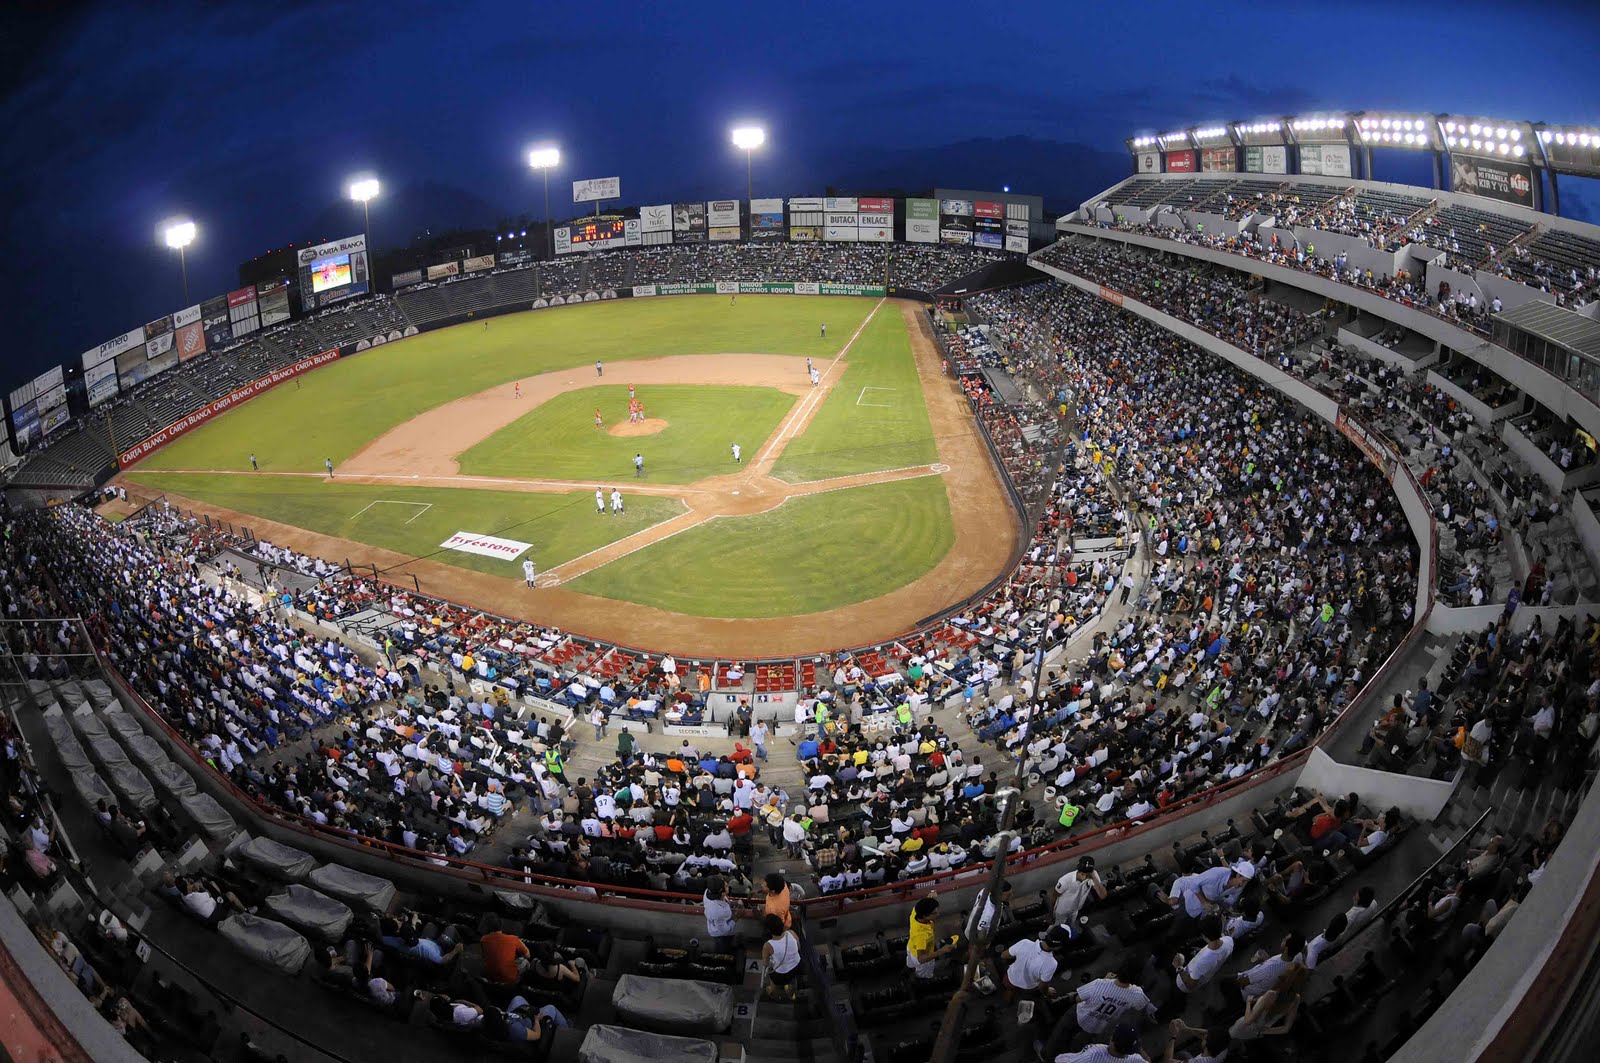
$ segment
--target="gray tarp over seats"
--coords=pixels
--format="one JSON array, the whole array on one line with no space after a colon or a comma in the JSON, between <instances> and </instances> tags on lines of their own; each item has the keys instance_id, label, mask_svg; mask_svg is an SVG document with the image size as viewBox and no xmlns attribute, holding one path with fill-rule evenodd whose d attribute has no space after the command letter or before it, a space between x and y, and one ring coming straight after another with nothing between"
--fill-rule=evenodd
<instances>
[{"instance_id":1,"label":"gray tarp over seats","mask_svg":"<svg viewBox=\"0 0 1600 1063\"><path fill-rule=\"evenodd\" d=\"M260 963L275 967L290 975L298 974L310 956L312 949L303 936L285 924L245 913L238 913L224 920L218 926L219 933L239 951Z\"/></svg>"},{"instance_id":2,"label":"gray tarp over seats","mask_svg":"<svg viewBox=\"0 0 1600 1063\"><path fill-rule=\"evenodd\" d=\"M57 705L44 712L44 720L47 730L55 744L59 759L69 772L73 772L90 768L91 762L65 716Z\"/></svg>"},{"instance_id":3,"label":"gray tarp over seats","mask_svg":"<svg viewBox=\"0 0 1600 1063\"><path fill-rule=\"evenodd\" d=\"M232 837L239 830L234 820L209 794L197 793L191 796L179 796L179 803L184 812L204 834L214 839L222 839Z\"/></svg>"},{"instance_id":4,"label":"gray tarp over seats","mask_svg":"<svg viewBox=\"0 0 1600 1063\"><path fill-rule=\"evenodd\" d=\"M625 974L619 980L613 991L612 1002L620 1018L636 1027L665 1032L725 1032L730 1028L734 1009L733 988L726 985L696 980L664 978Z\"/></svg>"},{"instance_id":5,"label":"gray tarp over seats","mask_svg":"<svg viewBox=\"0 0 1600 1063\"><path fill-rule=\"evenodd\" d=\"M283 892L269 896L264 903L273 916L305 932L329 941L338 942L354 917L351 909L343 903L305 885L291 884Z\"/></svg>"},{"instance_id":6,"label":"gray tarp over seats","mask_svg":"<svg viewBox=\"0 0 1600 1063\"><path fill-rule=\"evenodd\" d=\"M306 881L320 891L350 904L360 906L380 914L387 913L394 900L396 889L393 883L385 879L365 874L334 864L326 864L311 871Z\"/></svg>"},{"instance_id":7,"label":"gray tarp over seats","mask_svg":"<svg viewBox=\"0 0 1600 1063\"><path fill-rule=\"evenodd\" d=\"M57 687L57 693L61 701L69 711L74 711L89 704L89 700L87 696L77 683L71 682L64 682Z\"/></svg>"},{"instance_id":8,"label":"gray tarp over seats","mask_svg":"<svg viewBox=\"0 0 1600 1063\"><path fill-rule=\"evenodd\" d=\"M175 797L188 797L197 793L198 789L193 777L181 766L170 761L164 761L149 767L148 772L153 781L169 794Z\"/></svg>"},{"instance_id":9,"label":"gray tarp over seats","mask_svg":"<svg viewBox=\"0 0 1600 1063\"><path fill-rule=\"evenodd\" d=\"M104 721L96 714L90 706L84 706L71 710L70 714L74 727L87 739L92 739L96 737L106 737L109 733Z\"/></svg>"},{"instance_id":10,"label":"gray tarp over seats","mask_svg":"<svg viewBox=\"0 0 1600 1063\"><path fill-rule=\"evenodd\" d=\"M90 810L96 809L98 802L103 800L109 805L117 802L117 797L98 774L93 769L85 768L69 773L73 786L80 798Z\"/></svg>"},{"instance_id":11,"label":"gray tarp over seats","mask_svg":"<svg viewBox=\"0 0 1600 1063\"><path fill-rule=\"evenodd\" d=\"M103 765L129 765L131 762L122 746L107 734L86 736L85 742L92 755Z\"/></svg>"},{"instance_id":12,"label":"gray tarp over seats","mask_svg":"<svg viewBox=\"0 0 1600 1063\"><path fill-rule=\"evenodd\" d=\"M135 736L144 736L144 729L136 719L129 714L118 710L106 710L101 716L111 733L125 743Z\"/></svg>"},{"instance_id":13,"label":"gray tarp over seats","mask_svg":"<svg viewBox=\"0 0 1600 1063\"><path fill-rule=\"evenodd\" d=\"M127 804L140 811L146 810L157 804L156 792L147 777L136 767L128 763L106 765L105 777L124 799Z\"/></svg>"},{"instance_id":14,"label":"gray tarp over seats","mask_svg":"<svg viewBox=\"0 0 1600 1063\"><path fill-rule=\"evenodd\" d=\"M578 1053L578 1063L717 1063L717 1049L713 1042L701 1039L669 1036L610 1025L601 1024L589 1027Z\"/></svg>"},{"instance_id":15,"label":"gray tarp over seats","mask_svg":"<svg viewBox=\"0 0 1600 1063\"><path fill-rule=\"evenodd\" d=\"M127 738L125 744L135 760L149 769L165 763L170 763L170 757L159 741L148 735L143 734Z\"/></svg>"},{"instance_id":16,"label":"gray tarp over seats","mask_svg":"<svg viewBox=\"0 0 1600 1063\"><path fill-rule=\"evenodd\" d=\"M276 880L284 882L301 882L316 865L316 859L309 854L266 838L256 837L241 845L235 852L236 857L263 871Z\"/></svg>"},{"instance_id":17,"label":"gray tarp over seats","mask_svg":"<svg viewBox=\"0 0 1600 1063\"><path fill-rule=\"evenodd\" d=\"M45 680L31 679L27 683L31 696L40 703L56 700L55 695L49 682Z\"/></svg>"},{"instance_id":18,"label":"gray tarp over seats","mask_svg":"<svg viewBox=\"0 0 1600 1063\"><path fill-rule=\"evenodd\" d=\"M95 678L83 681L81 685L91 702L100 708L104 709L116 702L116 698L109 686L103 680Z\"/></svg>"}]
</instances>

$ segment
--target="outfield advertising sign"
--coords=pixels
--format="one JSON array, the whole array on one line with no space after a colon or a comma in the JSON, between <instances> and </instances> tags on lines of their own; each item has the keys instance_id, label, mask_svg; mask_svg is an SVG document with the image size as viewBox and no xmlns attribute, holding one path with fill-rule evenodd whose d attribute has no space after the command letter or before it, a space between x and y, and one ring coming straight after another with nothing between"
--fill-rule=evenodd
<instances>
[{"instance_id":1,"label":"outfield advertising sign","mask_svg":"<svg viewBox=\"0 0 1600 1063\"><path fill-rule=\"evenodd\" d=\"M126 469L173 440L209 421L212 417L261 394L280 383L335 360L339 357L338 349L332 349L299 360L205 405L169 425L118 456L119 468Z\"/></svg>"},{"instance_id":2,"label":"outfield advertising sign","mask_svg":"<svg viewBox=\"0 0 1600 1063\"><path fill-rule=\"evenodd\" d=\"M636 285L632 287L632 296L636 298L652 297L658 295L658 286L654 284L647 284L645 285Z\"/></svg>"},{"instance_id":3,"label":"outfield advertising sign","mask_svg":"<svg viewBox=\"0 0 1600 1063\"><path fill-rule=\"evenodd\" d=\"M514 561L523 553L531 549L533 544L475 533L458 531L441 543L440 548L510 561Z\"/></svg>"},{"instance_id":4,"label":"outfield advertising sign","mask_svg":"<svg viewBox=\"0 0 1600 1063\"><path fill-rule=\"evenodd\" d=\"M884 286L811 282L768 282L693 282L667 283L633 286L632 291L634 298L656 296L714 294L775 294L869 296L882 296L886 294Z\"/></svg>"}]
</instances>

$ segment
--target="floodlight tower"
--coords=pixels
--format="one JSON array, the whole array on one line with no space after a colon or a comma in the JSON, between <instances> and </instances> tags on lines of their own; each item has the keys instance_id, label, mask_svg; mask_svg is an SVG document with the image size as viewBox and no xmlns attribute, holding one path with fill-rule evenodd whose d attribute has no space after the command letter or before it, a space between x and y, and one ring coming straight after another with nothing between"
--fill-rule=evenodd
<instances>
[{"instance_id":1,"label":"floodlight tower","mask_svg":"<svg viewBox=\"0 0 1600 1063\"><path fill-rule=\"evenodd\" d=\"M544 214L548 237L547 242L550 259L554 258L553 224L550 217L548 190L548 176L551 169L560 164L560 151L558 147L546 145L533 148L528 152L528 164L532 168L540 171L543 175L544 195Z\"/></svg>"},{"instance_id":2,"label":"floodlight tower","mask_svg":"<svg viewBox=\"0 0 1600 1063\"><path fill-rule=\"evenodd\" d=\"M367 241L369 264L372 257L373 245L370 232L369 202L380 193L380 182L374 177L355 178L348 184L348 197L361 203L363 210L364 224L363 233Z\"/></svg>"},{"instance_id":3,"label":"floodlight tower","mask_svg":"<svg viewBox=\"0 0 1600 1063\"><path fill-rule=\"evenodd\" d=\"M764 127L750 125L737 127L731 130L731 139L734 146L745 152L747 161L747 201L753 197L751 193L753 188L751 155L753 151L764 144L766 137Z\"/></svg>"},{"instance_id":4,"label":"floodlight tower","mask_svg":"<svg viewBox=\"0 0 1600 1063\"><path fill-rule=\"evenodd\" d=\"M162 231L166 246L177 250L180 258L180 271L182 279L185 307L189 302L189 291L187 281L185 249L195 238L197 231L195 223L187 219L174 219L164 224Z\"/></svg>"}]
</instances>

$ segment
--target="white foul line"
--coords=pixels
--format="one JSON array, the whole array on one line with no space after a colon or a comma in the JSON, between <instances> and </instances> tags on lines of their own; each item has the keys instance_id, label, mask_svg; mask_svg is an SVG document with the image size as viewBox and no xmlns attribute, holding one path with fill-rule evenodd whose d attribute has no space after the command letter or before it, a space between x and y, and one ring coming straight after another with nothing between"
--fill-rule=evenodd
<instances>
[{"instance_id":1,"label":"white foul line","mask_svg":"<svg viewBox=\"0 0 1600 1063\"><path fill-rule=\"evenodd\" d=\"M822 391L820 387L812 389L811 393L791 415L790 420L761 455L756 459L759 464L772 454L773 450L789 438L797 434L799 428L804 421L807 409L821 397ZM820 374L820 378L826 378L850 349L870 322L887 298L883 296L866 316L826 369Z\"/></svg>"},{"instance_id":2,"label":"white foul line","mask_svg":"<svg viewBox=\"0 0 1600 1063\"><path fill-rule=\"evenodd\" d=\"M550 569L545 575L556 575L563 579L562 570L628 540L642 535L672 521L696 515L692 510L652 524L631 535L580 555ZM703 516L651 541L641 543L593 568L579 574L579 578L632 554L716 519L720 515L712 514Z\"/></svg>"}]
</instances>

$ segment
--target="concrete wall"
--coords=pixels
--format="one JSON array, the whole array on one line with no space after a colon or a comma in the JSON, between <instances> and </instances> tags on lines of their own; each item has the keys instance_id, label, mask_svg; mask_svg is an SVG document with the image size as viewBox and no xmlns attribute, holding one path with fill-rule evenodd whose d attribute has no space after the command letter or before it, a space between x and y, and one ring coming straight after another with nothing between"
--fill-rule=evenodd
<instances>
[{"instance_id":1,"label":"concrete wall","mask_svg":"<svg viewBox=\"0 0 1600 1063\"><path fill-rule=\"evenodd\" d=\"M1484 272L1469 275L1446 266L1441 261L1428 265L1426 272L1426 289L1430 295L1437 296L1441 283L1449 283L1452 293L1464 292L1475 293L1481 304L1488 304L1495 296L1502 300L1502 310L1509 310L1529 302L1554 303L1553 296L1517 281Z\"/></svg>"},{"instance_id":2,"label":"concrete wall","mask_svg":"<svg viewBox=\"0 0 1600 1063\"><path fill-rule=\"evenodd\" d=\"M1494 603L1477 606L1453 607L1436 604L1426 623L1426 629L1430 634L1453 635L1482 632L1488 627L1498 623L1505 610L1505 603ZM1564 617L1578 622L1595 612L1594 603L1580 603L1575 605L1543 607L1533 606L1520 606L1512 618L1511 627L1513 631L1524 631L1530 628L1536 618L1542 619L1545 632L1553 632L1558 621Z\"/></svg>"},{"instance_id":3,"label":"concrete wall","mask_svg":"<svg viewBox=\"0 0 1600 1063\"><path fill-rule=\"evenodd\" d=\"M1391 349L1365 337L1350 327L1345 327L1338 330L1337 337L1341 344L1408 372L1433 363L1437 358L1436 352L1425 354L1413 355L1401 349Z\"/></svg>"},{"instance_id":4,"label":"concrete wall","mask_svg":"<svg viewBox=\"0 0 1600 1063\"><path fill-rule=\"evenodd\" d=\"M1580 492L1572 497L1572 518L1576 532L1585 552L1596 571L1600 571L1600 520L1595 507L1584 493Z\"/></svg>"},{"instance_id":5,"label":"concrete wall","mask_svg":"<svg viewBox=\"0 0 1600 1063\"><path fill-rule=\"evenodd\" d=\"M1294 232L1299 245L1306 248L1309 256L1313 247L1315 257L1334 260L1341 251L1345 254L1349 268L1371 271L1375 278L1391 277L1405 267L1406 257L1404 250L1395 252L1371 247L1361 238L1296 226Z\"/></svg>"},{"instance_id":6,"label":"concrete wall","mask_svg":"<svg viewBox=\"0 0 1600 1063\"><path fill-rule=\"evenodd\" d=\"M1320 749L1313 749L1298 779L1297 785L1329 795L1336 795L1354 792L1360 794L1364 804L1376 812L1397 806L1408 817L1427 822L1438 816L1455 789L1452 782L1380 771L1342 763L1334 759Z\"/></svg>"}]
</instances>

